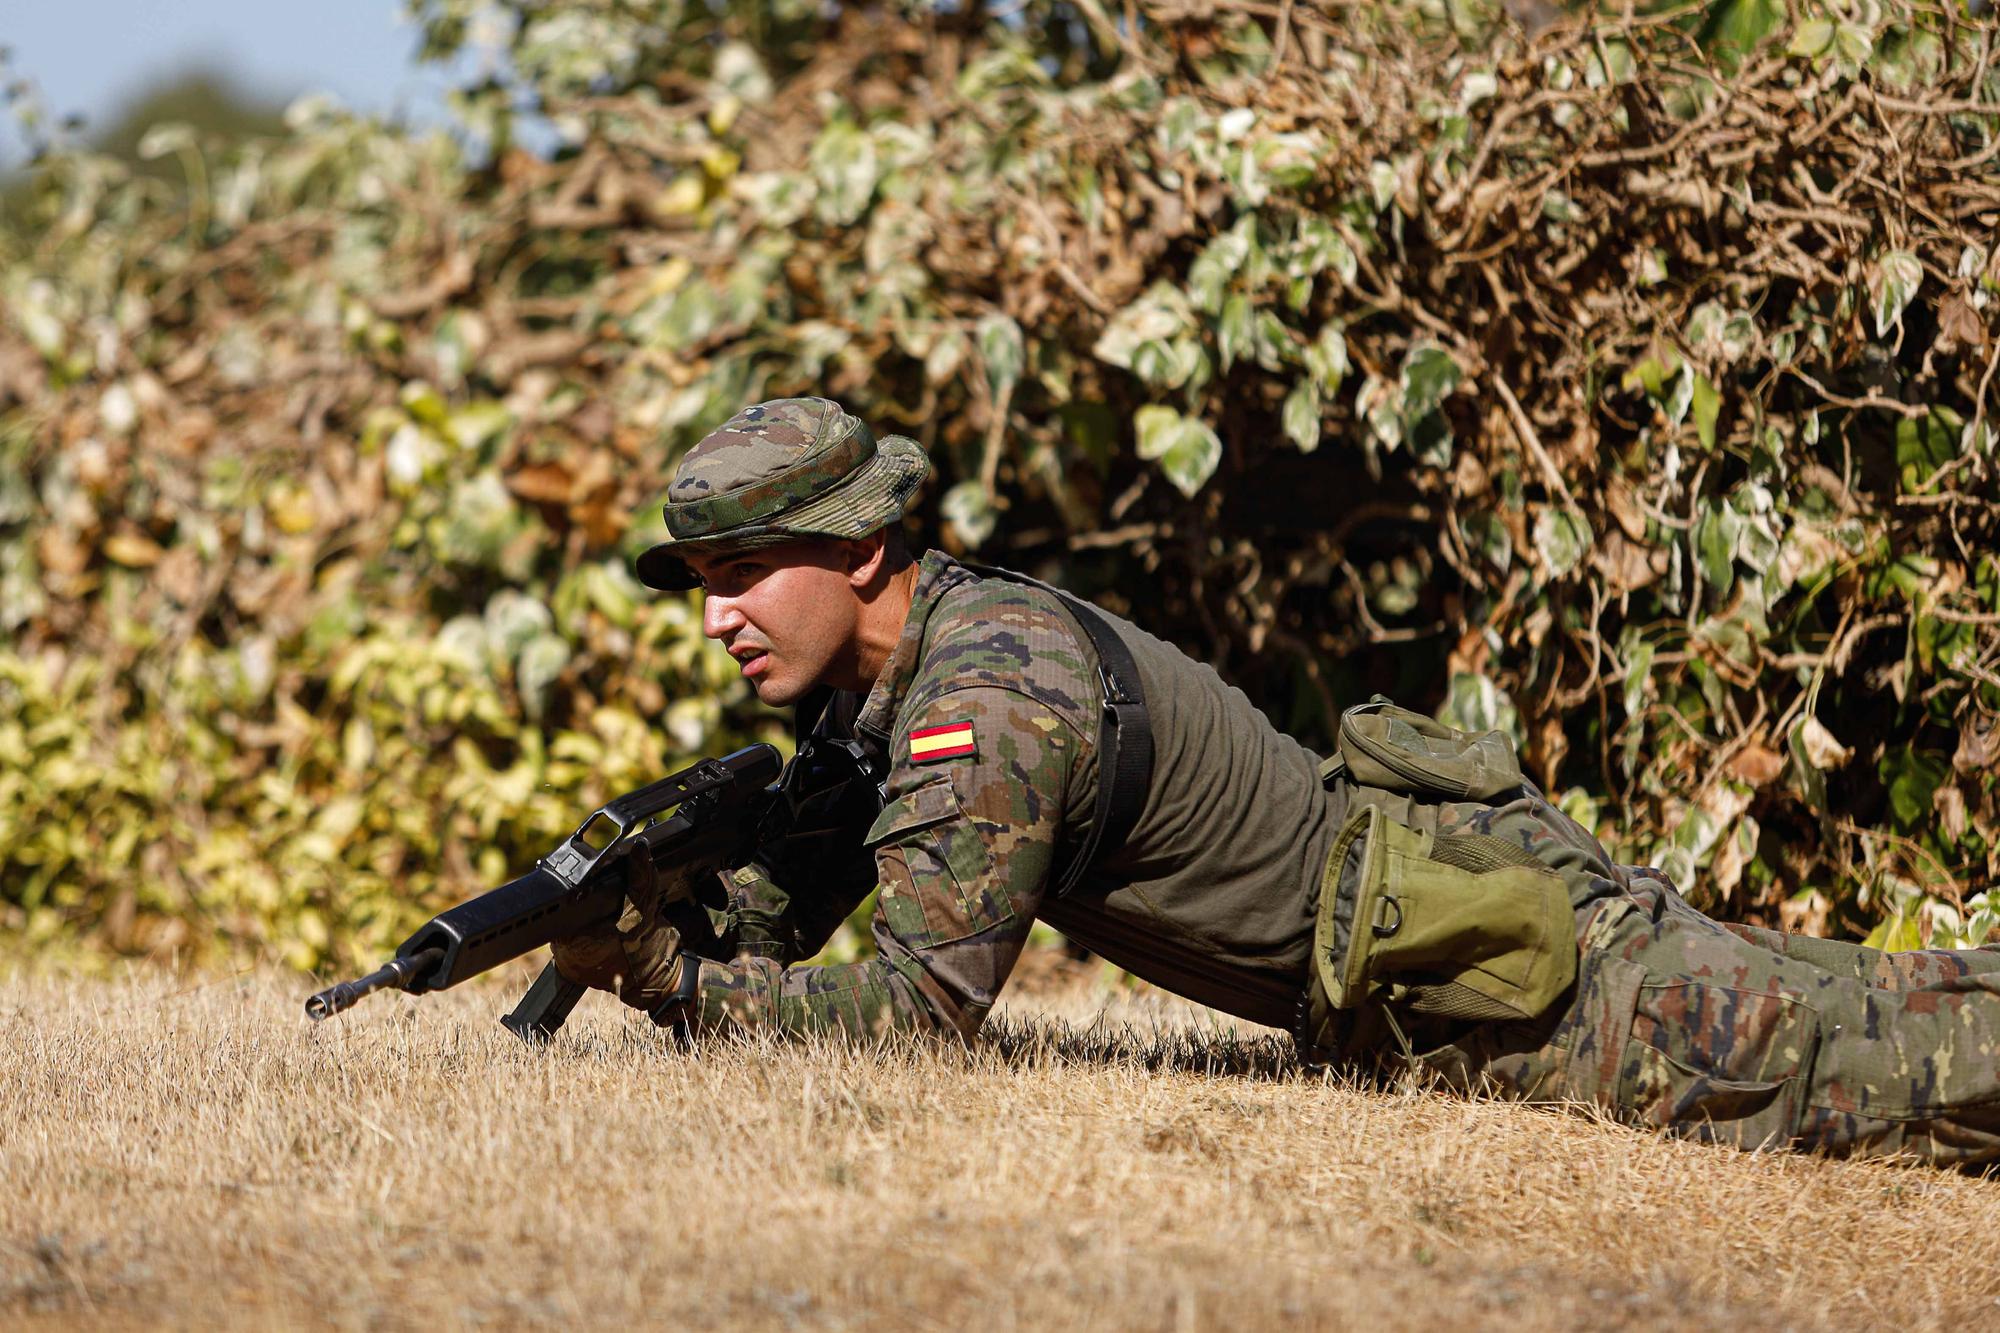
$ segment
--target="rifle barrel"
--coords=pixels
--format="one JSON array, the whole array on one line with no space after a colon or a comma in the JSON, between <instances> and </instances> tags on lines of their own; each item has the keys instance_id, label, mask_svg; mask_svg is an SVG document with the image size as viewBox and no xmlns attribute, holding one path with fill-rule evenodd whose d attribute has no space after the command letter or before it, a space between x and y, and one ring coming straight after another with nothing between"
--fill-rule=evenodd
<instances>
[{"instance_id":1,"label":"rifle barrel","mask_svg":"<svg viewBox=\"0 0 2000 1333\"><path fill-rule=\"evenodd\" d=\"M428 948L406 957L394 958L377 970L359 979L340 983L310 997L304 1005L309 1019L319 1021L350 1008L362 998L377 990L390 987L407 990L416 977L443 960L444 949Z\"/></svg>"}]
</instances>

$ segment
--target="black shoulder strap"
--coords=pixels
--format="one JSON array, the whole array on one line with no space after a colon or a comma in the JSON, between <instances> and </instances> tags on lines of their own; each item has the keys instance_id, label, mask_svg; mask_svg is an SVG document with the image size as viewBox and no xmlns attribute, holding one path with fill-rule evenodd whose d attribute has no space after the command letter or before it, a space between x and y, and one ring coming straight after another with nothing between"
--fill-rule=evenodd
<instances>
[{"instance_id":1,"label":"black shoulder strap","mask_svg":"<svg viewBox=\"0 0 2000 1333\"><path fill-rule=\"evenodd\" d=\"M1097 744L1098 787L1091 833L1053 884L1058 898L1071 892L1094 863L1119 851L1139 819L1150 784L1154 743L1138 670L1132 654L1097 608L1064 590L1010 570L962 560L958 563L976 574L1034 587L1052 594L1091 641L1098 658L1103 705Z\"/></svg>"},{"instance_id":2,"label":"black shoulder strap","mask_svg":"<svg viewBox=\"0 0 2000 1333\"><path fill-rule=\"evenodd\" d=\"M836 692L829 686L820 685L811 689L796 703L794 714L794 732L795 752L805 746L809 738L825 718Z\"/></svg>"}]
</instances>

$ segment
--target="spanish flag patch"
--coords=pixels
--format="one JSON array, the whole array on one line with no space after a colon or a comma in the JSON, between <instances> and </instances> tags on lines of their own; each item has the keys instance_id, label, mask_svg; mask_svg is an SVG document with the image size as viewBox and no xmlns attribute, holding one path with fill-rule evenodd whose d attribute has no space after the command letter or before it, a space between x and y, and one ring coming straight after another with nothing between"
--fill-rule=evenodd
<instances>
[{"instance_id":1,"label":"spanish flag patch","mask_svg":"<svg viewBox=\"0 0 2000 1333\"><path fill-rule=\"evenodd\" d=\"M910 735L910 758L913 763L924 763L975 755L976 749L972 720L965 720L941 725L914 729Z\"/></svg>"}]
</instances>

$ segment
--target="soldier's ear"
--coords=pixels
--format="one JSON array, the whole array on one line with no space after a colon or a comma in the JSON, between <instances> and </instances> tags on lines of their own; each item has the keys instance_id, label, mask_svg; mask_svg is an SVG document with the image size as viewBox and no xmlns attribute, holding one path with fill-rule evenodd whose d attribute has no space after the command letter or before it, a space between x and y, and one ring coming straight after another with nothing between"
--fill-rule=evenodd
<instances>
[{"instance_id":1,"label":"soldier's ear","mask_svg":"<svg viewBox=\"0 0 2000 1333\"><path fill-rule=\"evenodd\" d=\"M887 545L884 531L879 531L845 543L847 576L851 586L858 588L866 587L886 571Z\"/></svg>"}]
</instances>

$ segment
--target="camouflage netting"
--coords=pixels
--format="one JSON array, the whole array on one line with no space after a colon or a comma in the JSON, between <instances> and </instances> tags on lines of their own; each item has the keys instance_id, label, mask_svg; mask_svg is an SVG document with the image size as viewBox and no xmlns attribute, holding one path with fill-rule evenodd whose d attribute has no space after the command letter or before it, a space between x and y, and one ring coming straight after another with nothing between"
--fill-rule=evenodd
<instances>
[{"instance_id":1,"label":"camouflage netting","mask_svg":"<svg viewBox=\"0 0 2000 1333\"><path fill-rule=\"evenodd\" d=\"M31 944L85 936L115 951L273 950L303 966L375 951L414 918L523 864L592 804L703 751L779 731L702 641L692 600L644 596L630 578L676 455L744 400L819 391L926 445L939 467L919 535L1068 581L1211 659L1304 740L1324 747L1336 709L1379 688L1458 723L1512 730L1537 777L1629 858L1659 863L1718 914L1905 944L1985 938L2000 847L1995 439L2000 123L1993 26L1948 8L1734 0L1528 35L1479 5L1098 1L950 7L413 0L433 57L452 57L486 23L507 56L461 98L463 136L417 136L303 103L286 138L226 150L162 125L143 147L184 167L174 184L52 147L0 259L0 921ZM567 145L547 161L512 144L522 111L548 115Z\"/></svg>"}]
</instances>

